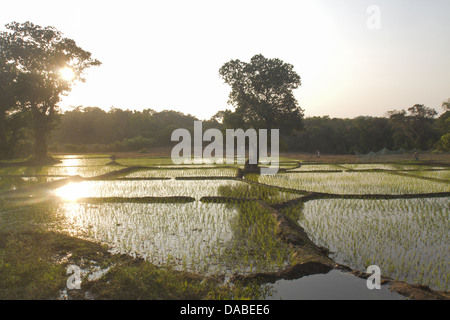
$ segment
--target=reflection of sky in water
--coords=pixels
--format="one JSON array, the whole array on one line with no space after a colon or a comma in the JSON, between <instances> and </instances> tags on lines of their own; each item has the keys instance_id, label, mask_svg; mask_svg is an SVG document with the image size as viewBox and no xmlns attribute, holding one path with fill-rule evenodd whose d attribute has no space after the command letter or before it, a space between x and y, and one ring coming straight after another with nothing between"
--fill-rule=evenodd
<instances>
[{"instance_id":1,"label":"reflection of sky in water","mask_svg":"<svg viewBox=\"0 0 450 320\"><path fill-rule=\"evenodd\" d=\"M91 205L72 203L63 203L57 211L67 219L62 229L73 236L83 237L92 240L106 243L111 247L113 252L133 255L142 257L154 263L164 264L171 256L177 266L181 268L184 262L191 270L205 266L211 269L220 267L205 264L206 259L219 256L219 253L234 236L229 223L237 215L237 210L224 204L206 204L199 202L184 204L113 204Z\"/></svg>"},{"instance_id":2,"label":"reflection of sky in water","mask_svg":"<svg viewBox=\"0 0 450 320\"><path fill-rule=\"evenodd\" d=\"M106 165L110 160L108 159L84 159L72 158L70 159L63 159L61 163L50 166L45 166L15 167L17 166L0 168L0 175L40 175L63 176L74 176L79 175L83 177L92 177L121 169L122 167Z\"/></svg>"},{"instance_id":3,"label":"reflection of sky in water","mask_svg":"<svg viewBox=\"0 0 450 320\"><path fill-rule=\"evenodd\" d=\"M223 186L238 186L243 182L235 181L214 180L198 181L168 180L142 181L116 181L85 181L78 183L71 183L54 191L56 195L67 200L75 200L79 198L92 197L141 197L152 196L156 197L169 196L189 196L199 198L203 196L218 196L218 187Z\"/></svg>"},{"instance_id":4,"label":"reflection of sky in water","mask_svg":"<svg viewBox=\"0 0 450 320\"><path fill-rule=\"evenodd\" d=\"M57 196L65 200L72 201L74 201L80 198L89 197L91 193L89 189L87 187L84 182L79 182L81 183L70 183L62 187L55 190L54 193Z\"/></svg>"},{"instance_id":5,"label":"reflection of sky in water","mask_svg":"<svg viewBox=\"0 0 450 320\"><path fill-rule=\"evenodd\" d=\"M62 160L62 164L60 165L65 166L77 166L81 165L81 161L80 159L72 158L70 159L66 159Z\"/></svg>"},{"instance_id":6,"label":"reflection of sky in water","mask_svg":"<svg viewBox=\"0 0 450 320\"><path fill-rule=\"evenodd\" d=\"M448 281L450 254L450 240L448 236L449 224L449 198L442 198L377 200L354 200L350 199L316 200L307 202L299 213L298 221L316 244L324 246L334 252L332 258L336 261L358 270L364 270L364 265L377 264L388 276L412 283L424 284L438 290L448 290Z\"/></svg>"},{"instance_id":7,"label":"reflection of sky in water","mask_svg":"<svg viewBox=\"0 0 450 320\"><path fill-rule=\"evenodd\" d=\"M273 295L266 298L269 300L405 300L405 297L389 290L387 285L382 285L380 289L367 289L367 280L337 270L333 270L326 274L320 274L304 277L294 280L280 280L275 282L272 286L275 291Z\"/></svg>"},{"instance_id":8,"label":"reflection of sky in water","mask_svg":"<svg viewBox=\"0 0 450 320\"><path fill-rule=\"evenodd\" d=\"M35 177L5 176L0 176L0 192L20 189L29 186L61 179L61 177Z\"/></svg>"},{"instance_id":9,"label":"reflection of sky in water","mask_svg":"<svg viewBox=\"0 0 450 320\"><path fill-rule=\"evenodd\" d=\"M172 165L171 170L159 169L155 170L142 170L131 173L125 176L128 178L137 178L160 177L166 177L173 178L177 177L194 176L217 176L236 177L236 169L228 168L211 168L205 167L201 168L177 169L173 169L177 167L173 166Z\"/></svg>"}]
</instances>

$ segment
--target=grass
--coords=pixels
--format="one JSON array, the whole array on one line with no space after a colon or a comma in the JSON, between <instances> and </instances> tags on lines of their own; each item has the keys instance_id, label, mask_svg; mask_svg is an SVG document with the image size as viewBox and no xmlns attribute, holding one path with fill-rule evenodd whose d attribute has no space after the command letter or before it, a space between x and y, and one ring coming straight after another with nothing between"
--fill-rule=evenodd
<instances>
[{"instance_id":1,"label":"grass","mask_svg":"<svg viewBox=\"0 0 450 320\"><path fill-rule=\"evenodd\" d=\"M10 234L0 234L0 243L2 243L0 250L0 299L55 299L58 295L58 290L64 286L65 277L64 266L52 263L52 245L42 234L27 232L28 233ZM38 247L34 243L42 244Z\"/></svg>"},{"instance_id":2,"label":"grass","mask_svg":"<svg viewBox=\"0 0 450 320\"><path fill-rule=\"evenodd\" d=\"M111 255L102 245L56 233L28 231L20 233L7 235L0 233L0 244L0 300L53 300L62 298L68 276L65 272L71 263L81 267L85 270L89 270L92 265L102 265L109 266L109 271L99 279L88 281L89 273L82 276L81 289L69 291L70 299L85 299L87 293L96 299L156 300L165 299L177 300L218 299L259 299L269 291L255 284L245 285L224 283L220 278L206 277L191 273L177 271L169 267L160 268L142 259L137 259L124 255ZM70 259L58 261L58 257L70 255Z\"/></svg>"}]
</instances>

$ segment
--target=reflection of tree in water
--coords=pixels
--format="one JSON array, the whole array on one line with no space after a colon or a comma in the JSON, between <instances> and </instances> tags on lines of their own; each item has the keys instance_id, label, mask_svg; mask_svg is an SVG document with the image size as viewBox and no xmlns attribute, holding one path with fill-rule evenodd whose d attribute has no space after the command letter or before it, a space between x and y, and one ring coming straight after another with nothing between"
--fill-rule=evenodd
<instances>
[{"instance_id":1,"label":"reflection of tree in water","mask_svg":"<svg viewBox=\"0 0 450 320\"><path fill-rule=\"evenodd\" d=\"M284 267L290 260L292 253L288 246L277 239L275 221L271 214L253 201L237 202L226 205L237 209L238 213L230 222L230 227L233 233L232 241L227 244L219 258L221 264L225 265L227 269L243 273L254 272L276 271ZM277 190L271 190L268 188L262 188L258 186L241 185L239 186L220 186L218 190L220 196L236 198L265 198L269 196L276 196Z\"/></svg>"},{"instance_id":2,"label":"reflection of tree in water","mask_svg":"<svg viewBox=\"0 0 450 320\"><path fill-rule=\"evenodd\" d=\"M48 182L46 177L27 177L23 178L20 176L4 176L0 178L0 192L5 191L10 191L20 189L29 185L30 185Z\"/></svg>"}]
</instances>

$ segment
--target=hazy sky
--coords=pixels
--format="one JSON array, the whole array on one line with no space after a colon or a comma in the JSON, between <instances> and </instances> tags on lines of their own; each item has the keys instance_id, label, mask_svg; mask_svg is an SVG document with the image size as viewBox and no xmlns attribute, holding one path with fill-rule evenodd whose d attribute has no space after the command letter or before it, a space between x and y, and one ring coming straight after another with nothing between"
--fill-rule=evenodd
<instances>
[{"instance_id":1,"label":"hazy sky","mask_svg":"<svg viewBox=\"0 0 450 320\"><path fill-rule=\"evenodd\" d=\"M218 75L219 68L231 59L249 60L254 54L262 54L268 58L278 58L292 65L302 79L302 86L294 92L306 116L354 117L360 115L383 116L389 110L409 108L418 102L441 112L441 105L450 95L450 0L364 0L264 1L260 0L192 1L143 1L132 0L124 1L46 1L1 0L0 28L12 21L22 22L29 21L42 26L54 26L104 64L86 71L86 83L78 83L61 104L65 110L72 106L97 106L108 110L112 106L124 109L170 109L192 114L201 119L208 119L218 111L232 107L227 104L229 89ZM369 8L373 5L379 8L379 16ZM370 30L369 26L380 26Z\"/></svg>"}]
</instances>

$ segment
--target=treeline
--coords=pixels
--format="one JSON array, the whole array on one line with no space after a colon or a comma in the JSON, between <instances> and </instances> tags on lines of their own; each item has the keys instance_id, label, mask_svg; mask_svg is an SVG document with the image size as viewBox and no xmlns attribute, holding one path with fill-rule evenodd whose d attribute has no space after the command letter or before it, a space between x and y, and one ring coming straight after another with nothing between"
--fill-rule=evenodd
<instances>
[{"instance_id":1,"label":"treeline","mask_svg":"<svg viewBox=\"0 0 450 320\"><path fill-rule=\"evenodd\" d=\"M416 105L406 110L388 112L387 117L366 117L362 116L351 119L344 119L324 117L304 118L304 130L286 138L288 147L294 151L303 151L311 152L318 149L322 152L333 154L347 154L375 152L385 148L391 150L406 149L404 150L418 149L424 151L450 151L450 112L447 102L443 104L445 112L438 118L436 110L420 105Z\"/></svg>"},{"instance_id":2,"label":"treeline","mask_svg":"<svg viewBox=\"0 0 450 320\"><path fill-rule=\"evenodd\" d=\"M366 153L386 148L392 150L403 148L409 150L415 148L426 151L431 150L450 151L450 113L448 109L438 118L436 110L420 105L416 105L406 110L388 112L387 117L358 117L351 119L331 118L327 116L303 118L303 129L288 135L281 133L281 147L283 151L304 152L313 152L318 149L323 153L342 154ZM171 133L178 128L185 128L193 132L193 123L197 118L191 115L169 110L158 112L151 109L135 111L112 108L108 112L96 107L78 107L60 115L58 123L50 137L50 152L79 152L148 151L156 147L172 146L177 142L171 142ZM207 121L203 121L203 130L210 128L226 129L227 125L220 113Z\"/></svg>"},{"instance_id":3,"label":"treeline","mask_svg":"<svg viewBox=\"0 0 450 320\"><path fill-rule=\"evenodd\" d=\"M194 121L199 120L191 115L169 110L158 112L151 109L140 111L123 110L118 108L111 108L108 112L96 107L79 107L60 115L59 122L49 140L49 150L55 152L100 152L123 151L147 151L155 147L163 147L172 145L171 136L174 129L185 128L193 132ZM203 122L203 128L222 128L222 125L215 120Z\"/></svg>"},{"instance_id":4,"label":"treeline","mask_svg":"<svg viewBox=\"0 0 450 320\"><path fill-rule=\"evenodd\" d=\"M450 109L444 104L444 113L438 117L435 110L417 104L407 110L389 112L385 117L376 117L362 116L350 119L324 117L309 117L302 119L302 129L290 134L281 133L280 147L282 151L301 152L313 152L319 149L322 153L335 154L343 154L366 153L383 149L396 150L402 148L408 150L415 148L426 151L433 150L450 151ZM171 142L171 134L175 129L185 128L193 132L193 125L197 118L191 115L169 110L158 112L151 109L136 111L112 108L108 111L95 107L78 107L57 115L56 124L49 138L49 151L54 152L68 152L72 153L136 151L146 152L157 147L170 147L178 142ZM13 143L2 147L3 154L2 158L25 157L31 154L33 142L33 132L26 124L27 118L14 119L20 114L13 114L7 120L19 126ZM223 130L229 127L223 112L219 112L208 121L203 121L203 129L216 128Z\"/></svg>"}]
</instances>

